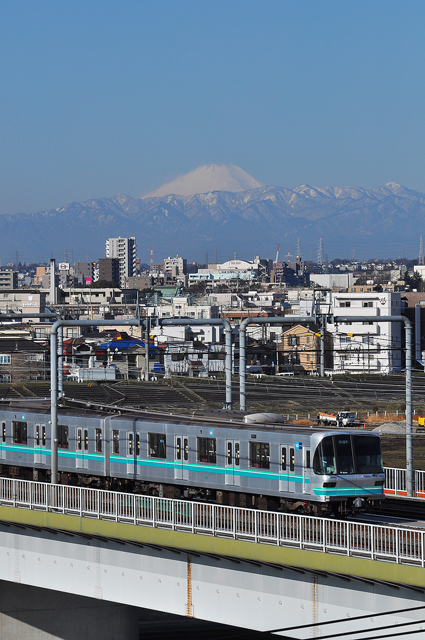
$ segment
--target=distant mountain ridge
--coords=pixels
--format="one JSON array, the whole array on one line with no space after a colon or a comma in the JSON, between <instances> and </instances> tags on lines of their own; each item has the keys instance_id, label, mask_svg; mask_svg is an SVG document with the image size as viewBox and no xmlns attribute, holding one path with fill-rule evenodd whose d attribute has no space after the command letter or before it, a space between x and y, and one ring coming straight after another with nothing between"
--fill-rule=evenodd
<instances>
[{"instance_id":1,"label":"distant mountain ridge","mask_svg":"<svg viewBox=\"0 0 425 640\"><path fill-rule=\"evenodd\" d=\"M137 198L121 194L110 197L80 202L43 212L0 216L0 258L13 259L15 250L26 261L47 260L52 254L61 260L65 250L76 259L95 259L104 256L106 237L136 235L140 260L148 262L149 248L154 245L156 262L169 255L181 254L191 260L204 261L206 252L212 257L217 249L220 260L236 255L249 259L256 254L273 257L279 241L283 249L282 256L288 249L295 250L295 243L300 239L304 258L316 258L319 239L323 238L324 250L330 257L352 257L354 251L357 258L382 257L399 257L418 254L420 233L425 233L425 195L394 183L388 183L384 186L371 189L350 186L321 188L302 185L293 189L265 186L238 192L218 191L185 196L171 195Z\"/></svg>"}]
</instances>

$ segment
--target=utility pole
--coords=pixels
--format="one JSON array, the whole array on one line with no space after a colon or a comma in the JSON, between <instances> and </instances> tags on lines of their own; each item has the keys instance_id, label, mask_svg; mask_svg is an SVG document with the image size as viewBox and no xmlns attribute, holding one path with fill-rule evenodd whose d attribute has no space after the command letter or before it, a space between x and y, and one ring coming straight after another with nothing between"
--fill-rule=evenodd
<instances>
[{"instance_id":1,"label":"utility pole","mask_svg":"<svg viewBox=\"0 0 425 640\"><path fill-rule=\"evenodd\" d=\"M320 349L320 376L323 377L325 376L325 336L326 320L326 316L322 312L321 319L321 326Z\"/></svg>"},{"instance_id":2,"label":"utility pole","mask_svg":"<svg viewBox=\"0 0 425 640\"><path fill-rule=\"evenodd\" d=\"M151 320L149 315L146 319L146 323L145 344L145 381L149 381L149 344L150 330Z\"/></svg>"},{"instance_id":3,"label":"utility pole","mask_svg":"<svg viewBox=\"0 0 425 640\"><path fill-rule=\"evenodd\" d=\"M370 374L370 344L369 331L367 334L367 345L368 363L368 374Z\"/></svg>"}]
</instances>

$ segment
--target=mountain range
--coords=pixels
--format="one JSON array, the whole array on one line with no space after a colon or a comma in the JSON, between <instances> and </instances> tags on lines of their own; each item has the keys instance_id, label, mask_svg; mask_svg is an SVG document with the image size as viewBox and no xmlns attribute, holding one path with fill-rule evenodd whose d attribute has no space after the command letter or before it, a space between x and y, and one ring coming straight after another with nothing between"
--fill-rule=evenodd
<instances>
[{"instance_id":1,"label":"mountain range","mask_svg":"<svg viewBox=\"0 0 425 640\"><path fill-rule=\"evenodd\" d=\"M237 167L231 166L206 165L191 173L196 175L192 182L185 176L141 199L119 194L112 197L78 202L47 211L0 216L0 257L3 261L18 251L20 258L29 261L48 260L52 254L60 261L65 251L76 259L95 259L104 256L106 237L136 236L139 256L142 261L148 261L150 245L154 246L156 263L169 255L182 255L190 260L204 261L206 252L213 263L216 250L220 261L235 256L251 260L255 255L274 257L277 244L281 243L284 254L290 248L292 255L299 239L304 259L316 259L319 240L323 239L324 252L331 258L355 256L362 259L373 257L398 257L418 255L420 236L425 229L425 195L392 182L380 187L369 189L349 186L320 188L302 185L293 189L263 185ZM185 194L164 193L178 183ZM213 182L220 187L224 183L226 187L200 192ZM261 186L243 188L256 183Z\"/></svg>"}]
</instances>

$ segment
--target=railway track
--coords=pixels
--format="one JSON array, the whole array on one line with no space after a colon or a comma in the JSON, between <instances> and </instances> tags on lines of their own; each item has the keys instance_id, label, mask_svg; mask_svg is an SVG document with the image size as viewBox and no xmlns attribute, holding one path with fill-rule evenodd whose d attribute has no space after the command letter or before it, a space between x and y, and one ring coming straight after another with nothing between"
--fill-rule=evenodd
<instances>
[{"instance_id":1,"label":"railway track","mask_svg":"<svg viewBox=\"0 0 425 640\"><path fill-rule=\"evenodd\" d=\"M401 498L386 497L379 512L379 515L384 516L404 518L425 521L425 500Z\"/></svg>"}]
</instances>

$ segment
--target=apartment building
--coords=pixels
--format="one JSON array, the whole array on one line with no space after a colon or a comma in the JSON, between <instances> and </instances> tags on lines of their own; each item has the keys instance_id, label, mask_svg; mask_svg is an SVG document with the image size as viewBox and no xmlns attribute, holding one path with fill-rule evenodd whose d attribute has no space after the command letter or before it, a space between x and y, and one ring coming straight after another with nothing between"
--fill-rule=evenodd
<instances>
[{"instance_id":1,"label":"apartment building","mask_svg":"<svg viewBox=\"0 0 425 640\"><path fill-rule=\"evenodd\" d=\"M18 272L10 269L6 269L0 270L0 289L18 289Z\"/></svg>"},{"instance_id":2,"label":"apartment building","mask_svg":"<svg viewBox=\"0 0 425 640\"><path fill-rule=\"evenodd\" d=\"M106 258L119 258L119 271L120 285L122 288L126 288L128 279L136 274L136 237L123 238L119 237L117 238L110 238L106 240Z\"/></svg>"},{"instance_id":3,"label":"apartment building","mask_svg":"<svg viewBox=\"0 0 425 640\"><path fill-rule=\"evenodd\" d=\"M399 371L402 366L402 330L401 323L385 322L384 316L401 315L403 306L400 292L371 292L355 293L348 293L334 293L332 297L332 309L334 316L345 317L344 321L327 325L327 329L333 338L333 369L335 373L347 372L354 373L389 373ZM362 316L367 318L360 322L349 319L354 316Z\"/></svg>"}]
</instances>

